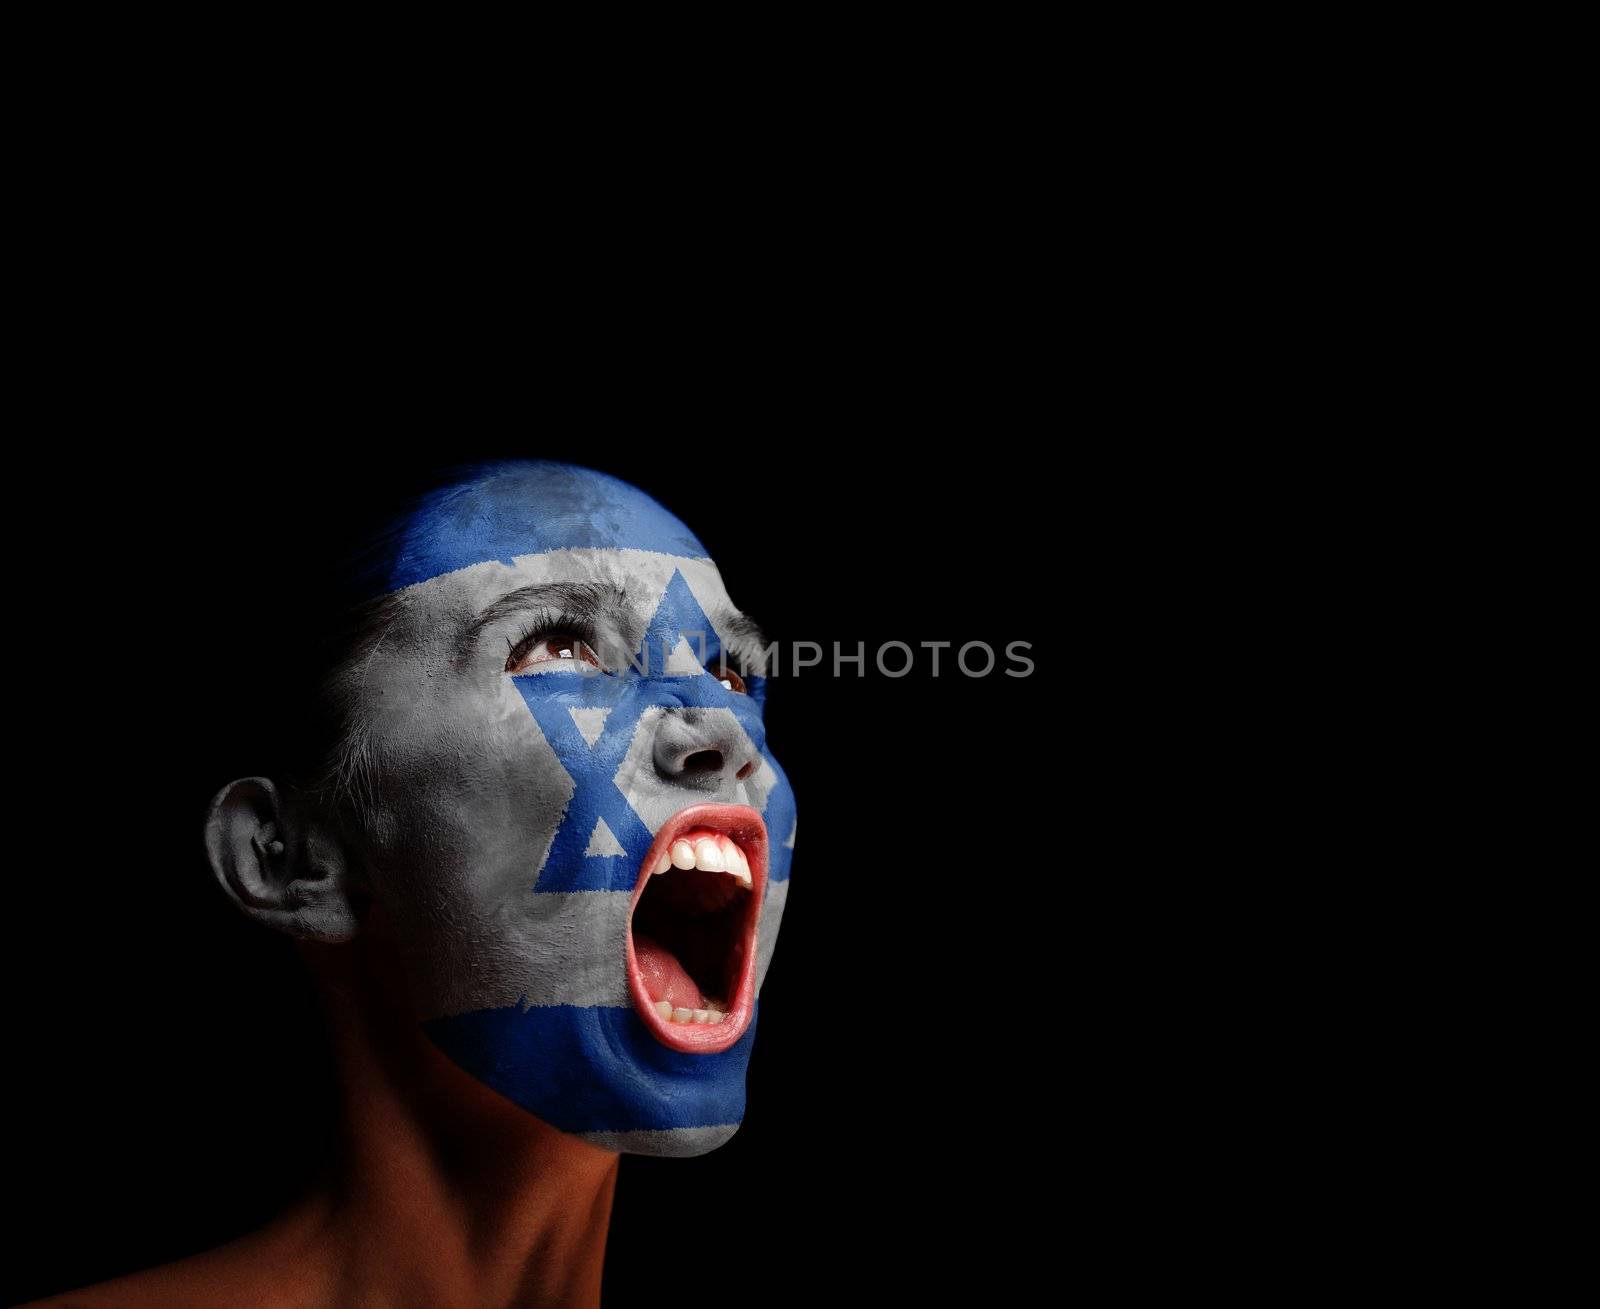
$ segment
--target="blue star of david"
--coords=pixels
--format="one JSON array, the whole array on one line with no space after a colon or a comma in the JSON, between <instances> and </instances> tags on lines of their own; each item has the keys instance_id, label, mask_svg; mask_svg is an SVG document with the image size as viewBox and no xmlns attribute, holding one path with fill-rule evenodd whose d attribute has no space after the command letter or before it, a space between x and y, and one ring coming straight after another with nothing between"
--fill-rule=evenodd
<instances>
[{"instance_id":1,"label":"blue star of david","mask_svg":"<svg viewBox=\"0 0 1600 1309\"><path fill-rule=\"evenodd\" d=\"M742 723L753 710L749 698L731 691L708 672L678 676L662 675L667 656L684 639L698 657L703 649L708 661L719 651L718 636L681 573L675 570L648 628L636 662L613 675L543 674L513 678L513 682L576 787L534 887L536 893L633 889L640 860L654 837L615 782L644 712L653 707L728 707ZM599 737L590 745L569 709L608 709ZM626 855L584 855L601 820L624 849Z\"/></svg>"}]
</instances>

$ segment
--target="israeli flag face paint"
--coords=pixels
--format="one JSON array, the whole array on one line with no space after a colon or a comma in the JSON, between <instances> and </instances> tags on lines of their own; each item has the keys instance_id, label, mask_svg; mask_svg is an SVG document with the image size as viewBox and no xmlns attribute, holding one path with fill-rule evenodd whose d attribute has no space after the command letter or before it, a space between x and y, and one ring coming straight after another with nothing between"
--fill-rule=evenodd
<instances>
[{"instance_id":1,"label":"israeli flag face paint","mask_svg":"<svg viewBox=\"0 0 1600 1309\"><path fill-rule=\"evenodd\" d=\"M715 1148L738 1129L759 995L786 898L795 827L794 795L764 739L758 633L730 602L716 568L686 527L638 490L602 474L553 463L496 465L432 496L403 524L388 557L382 627L345 671L341 688L360 730L351 747L365 780L365 832L371 883L396 931L420 1017L432 1041L460 1067L550 1124L616 1150L684 1156Z\"/></svg>"}]
</instances>

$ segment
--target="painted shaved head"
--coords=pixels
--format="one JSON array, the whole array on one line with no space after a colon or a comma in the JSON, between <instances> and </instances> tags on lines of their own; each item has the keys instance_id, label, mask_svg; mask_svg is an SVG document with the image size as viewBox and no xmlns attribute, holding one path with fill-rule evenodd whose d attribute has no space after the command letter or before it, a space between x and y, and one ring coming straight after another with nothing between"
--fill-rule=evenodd
<instances>
[{"instance_id":1,"label":"painted shaved head","mask_svg":"<svg viewBox=\"0 0 1600 1309\"><path fill-rule=\"evenodd\" d=\"M696 1154L726 1140L739 1125L759 992L783 910L795 827L793 792L765 742L760 628L734 605L705 549L686 526L640 490L604 474L557 463L512 462L471 469L434 490L372 537L357 565L354 627L327 685L334 743L312 791L350 819L355 860L348 879L392 925L416 1014L435 1044L463 1069L548 1123L611 1148L661 1154ZM336 939L347 926L333 907L307 934Z\"/></svg>"}]
</instances>

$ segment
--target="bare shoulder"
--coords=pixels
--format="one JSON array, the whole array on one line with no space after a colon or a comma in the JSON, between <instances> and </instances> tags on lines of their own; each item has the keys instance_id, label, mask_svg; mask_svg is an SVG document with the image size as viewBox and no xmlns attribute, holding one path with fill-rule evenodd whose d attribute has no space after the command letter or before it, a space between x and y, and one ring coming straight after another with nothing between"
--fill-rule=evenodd
<instances>
[{"instance_id":1,"label":"bare shoulder","mask_svg":"<svg viewBox=\"0 0 1600 1309\"><path fill-rule=\"evenodd\" d=\"M327 1283L318 1270L323 1266L313 1247L286 1248L265 1231L187 1258L38 1300L18 1309L189 1309L210 1309L234 1305L263 1309L310 1309L330 1302Z\"/></svg>"},{"instance_id":2,"label":"bare shoulder","mask_svg":"<svg viewBox=\"0 0 1600 1309\"><path fill-rule=\"evenodd\" d=\"M230 1302L226 1296L219 1298L217 1292L222 1289L210 1278L197 1277L191 1266L195 1260L185 1259L172 1264L159 1266L32 1302L22 1309L140 1309L162 1305L177 1306L203 1303L224 1304Z\"/></svg>"},{"instance_id":3,"label":"bare shoulder","mask_svg":"<svg viewBox=\"0 0 1600 1309\"><path fill-rule=\"evenodd\" d=\"M186 1266L194 1261L185 1259L31 1302L21 1309L140 1309L144 1306L194 1304L204 1294L203 1283L192 1276Z\"/></svg>"}]
</instances>

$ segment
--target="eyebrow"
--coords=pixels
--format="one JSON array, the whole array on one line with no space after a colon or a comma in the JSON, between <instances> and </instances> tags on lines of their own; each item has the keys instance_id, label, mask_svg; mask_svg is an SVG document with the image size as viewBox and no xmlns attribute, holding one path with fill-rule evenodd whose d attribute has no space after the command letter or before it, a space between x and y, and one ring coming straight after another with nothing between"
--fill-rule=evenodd
<instances>
[{"instance_id":1,"label":"eyebrow","mask_svg":"<svg viewBox=\"0 0 1600 1309\"><path fill-rule=\"evenodd\" d=\"M625 589L609 583L551 582L529 585L510 592L493 601L464 627L458 640L458 650L464 655L476 641L483 630L510 615L530 610L558 608L592 620L609 614L623 620L628 617Z\"/></svg>"},{"instance_id":2,"label":"eyebrow","mask_svg":"<svg viewBox=\"0 0 1600 1309\"><path fill-rule=\"evenodd\" d=\"M748 616L733 608L721 608L710 620L723 635L724 644L747 665L748 671L764 674L764 654L771 644L758 624ZM753 665L763 665L760 669Z\"/></svg>"},{"instance_id":3,"label":"eyebrow","mask_svg":"<svg viewBox=\"0 0 1600 1309\"><path fill-rule=\"evenodd\" d=\"M752 646L760 650L770 645L759 623L748 614L733 610L717 610L717 615L712 620L712 625L723 632L726 642L743 650Z\"/></svg>"}]
</instances>

